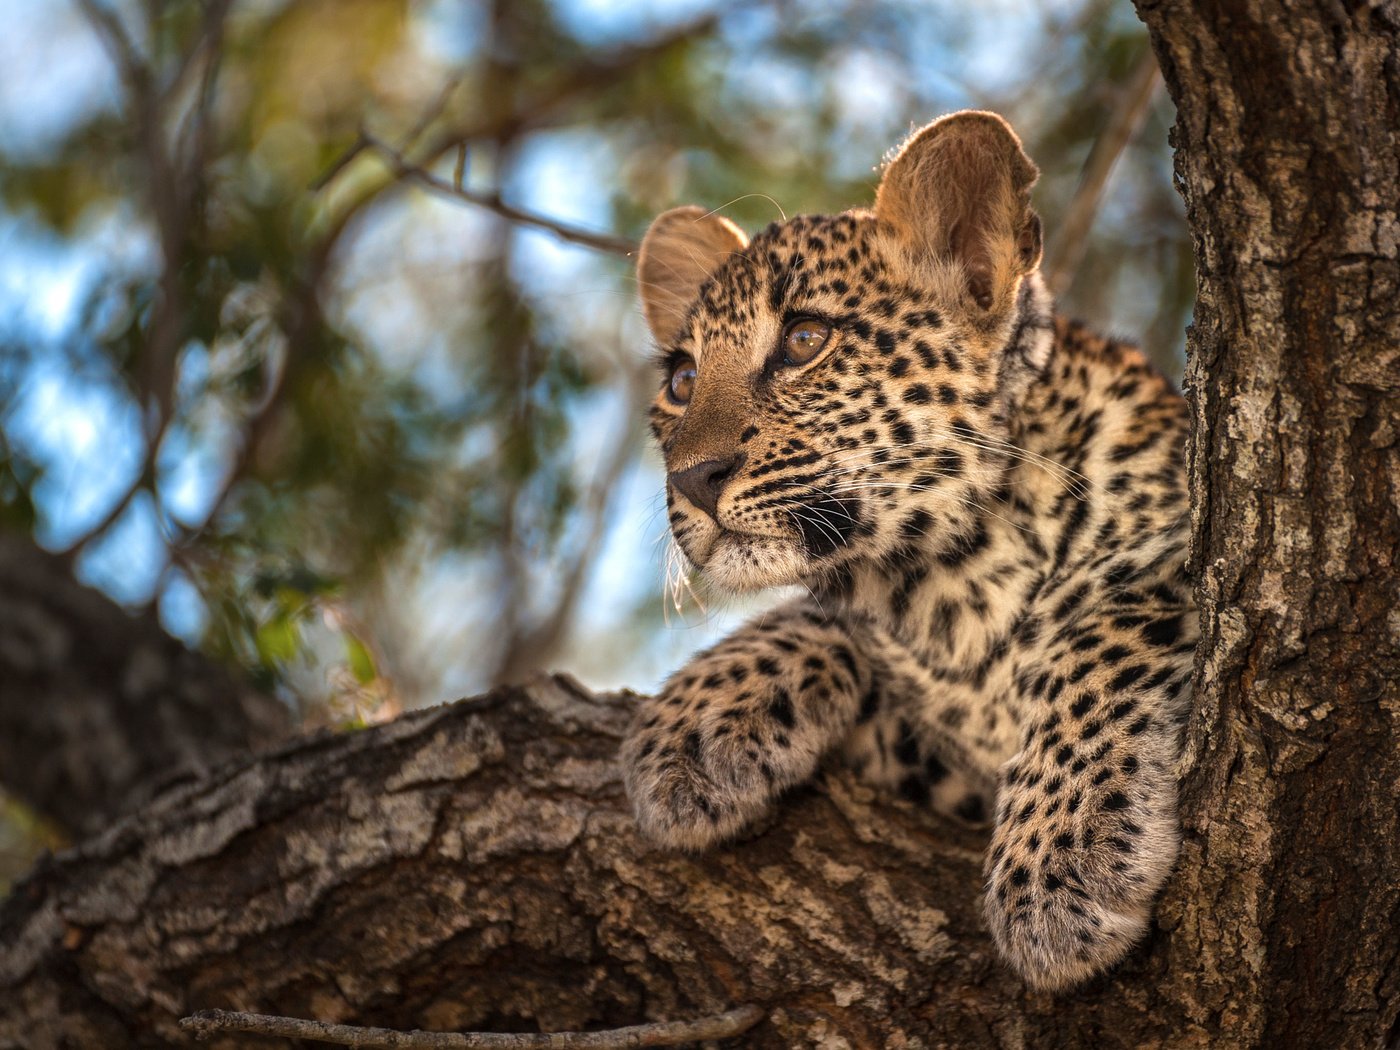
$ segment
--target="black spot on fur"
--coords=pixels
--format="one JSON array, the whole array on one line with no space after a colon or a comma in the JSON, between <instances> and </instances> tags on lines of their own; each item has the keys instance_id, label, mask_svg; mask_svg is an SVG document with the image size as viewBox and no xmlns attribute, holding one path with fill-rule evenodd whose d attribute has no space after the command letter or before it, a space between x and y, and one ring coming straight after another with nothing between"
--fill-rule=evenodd
<instances>
[{"instance_id":1,"label":"black spot on fur","mask_svg":"<svg viewBox=\"0 0 1400 1050\"><path fill-rule=\"evenodd\" d=\"M927 804L930 799L930 789L928 783L922 778L916 775L908 775L901 780L898 787L899 794L905 799L916 804Z\"/></svg>"},{"instance_id":2,"label":"black spot on fur","mask_svg":"<svg viewBox=\"0 0 1400 1050\"><path fill-rule=\"evenodd\" d=\"M824 557L849 544L851 537L862 525L858 503L854 500L828 496L823 496L792 509L790 513L802 536L804 546L812 558Z\"/></svg>"},{"instance_id":3,"label":"black spot on fur","mask_svg":"<svg viewBox=\"0 0 1400 1050\"><path fill-rule=\"evenodd\" d=\"M954 811L956 816L970 823L982 823L986 820L985 804L981 796L974 794L969 794L960 801Z\"/></svg>"},{"instance_id":4,"label":"black spot on fur","mask_svg":"<svg viewBox=\"0 0 1400 1050\"><path fill-rule=\"evenodd\" d=\"M1125 794L1121 792L1113 792L1105 798L1102 804L1102 809L1108 811L1114 812L1123 810L1127 808L1129 804L1129 800Z\"/></svg>"},{"instance_id":5,"label":"black spot on fur","mask_svg":"<svg viewBox=\"0 0 1400 1050\"><path fill-rule=\"evenodd\" d=\"M931 754L924 759L924 774L930 784L937 784L947 777L949 770L935 755Z\"/></svg>"},{"instance_id":6,"label":"black spot on fur","mask_svg":"<svg viewBox=\"0 0 1400 1050\"><path fill-rule=\"evenodd\" d=\"M786 689L778 688L769 704L769 713L775 720L788 729L794 728L796 723L795 715L791 699Z\"/></svg>"},{"instance_id":7,"label":"black spot on fur","mask_svg":"<svg viewBox=\"0 0 1400 1050\"><path fill-rule=\"evenodd\" d=\"M917 741L908 723L901 723L901 732L894 751L895 756L902 765L909 766L919 765L919 759Z\"/></svg>"},{"instance_id":8,"label":"black spot on fur","mask_svg":"<svg viewBox=\"0 0 1400 1050\"><path fill-rule=\"evenodd\" d=\"M1145 639L1152 644L1165 647L1173 645L1181 636L1181 621L1179 617L1173 617L1157 620L1143 627L1143 634Z\"/></svg>"},{"instance_id":9,"label":"black spot on fur","mask_svg":"<svg viewBox=\"0 0 1400 1050\"><path fill-rule=\"evenodd\" d=\"M868 722L877 712L879 708L879 695L876 688L873 684L862 699L857 719L858 724Z\"/></svg>"}]
</instances>

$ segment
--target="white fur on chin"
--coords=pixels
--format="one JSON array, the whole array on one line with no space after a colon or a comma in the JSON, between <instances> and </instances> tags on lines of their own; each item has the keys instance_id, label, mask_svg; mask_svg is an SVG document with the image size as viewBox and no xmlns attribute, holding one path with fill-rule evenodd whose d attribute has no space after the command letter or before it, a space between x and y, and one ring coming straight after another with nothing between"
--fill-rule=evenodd
<instances>
[{"instance_id":1,"label":"white fur on chin","mask_svg":"<svg viewBox=\"0 0 1400 1050\"><path fill-rule=\"evenodd\" d=\"M732 593L750 592L770 587L783 586L799 582L809 565L797 542L772 538L722 534L715 541L702 567L703 574L716 586Z\"/></svg>"}]
</instances>

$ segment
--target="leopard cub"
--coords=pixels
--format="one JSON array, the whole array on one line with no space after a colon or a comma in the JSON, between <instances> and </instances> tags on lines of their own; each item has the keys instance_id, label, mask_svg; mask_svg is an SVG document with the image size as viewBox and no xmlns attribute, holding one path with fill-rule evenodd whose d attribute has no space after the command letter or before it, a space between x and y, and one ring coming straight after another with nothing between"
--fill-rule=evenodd
<instances>
[{"instance_id":1,"label":"leopard cub","mask_svg":"<svg viewBox=\"0 0 1400 1050\"><path fill-rule=\"evenodd\" d=\"M809 594L760 617L690 662L639 708L622 753L639 825L661 844L697 850L739 832L837 748L857 771L907 798L971 823L994 823L986 864L985 914L1000 950L1031 986L1062 990L1114 964L1143 934L1178 851L1176 766L1198 627L1184 565L1188 515L1182 455L1184 402L1137 350L1056 315L1039 273L1041 225L1028 200L1037 172L1009 125L992 113L957 112L909 137L886 167L872 209L777 222L751 239L726 220L693 206L665 212L649 227L638 262L645 316L661 352L662 384L649 416L666 461L670 527L681 549L718 586L736 591L801 583Z\"/></svg>"}]
</instances>

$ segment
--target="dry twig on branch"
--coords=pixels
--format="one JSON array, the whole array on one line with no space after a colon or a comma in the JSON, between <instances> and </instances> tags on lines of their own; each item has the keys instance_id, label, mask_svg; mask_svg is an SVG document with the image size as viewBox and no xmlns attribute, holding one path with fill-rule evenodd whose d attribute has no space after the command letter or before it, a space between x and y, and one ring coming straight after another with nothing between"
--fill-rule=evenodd
<instances>
[{"instance_id":1,"label":"dry twig on branch","mask_svg":"<svg viewBox=\"0 0 1400 1050\"><path fill-rule=\"evenodd\" d=\"M704 1040L729 1038L747 1031L763 1018L763 1010L755 1005L745 1005L726 1012L689 1021L649 1023L625 1028L588 1032L514 1033L398 1031L390 1029L342 1025L295 1018L209 1009L180 1020L181 1028L204 1040L218 1033L237 1032L311 1040L345 1046L395 1050L586 1050L672 1046Z\"/></svg>"}]
</instances>

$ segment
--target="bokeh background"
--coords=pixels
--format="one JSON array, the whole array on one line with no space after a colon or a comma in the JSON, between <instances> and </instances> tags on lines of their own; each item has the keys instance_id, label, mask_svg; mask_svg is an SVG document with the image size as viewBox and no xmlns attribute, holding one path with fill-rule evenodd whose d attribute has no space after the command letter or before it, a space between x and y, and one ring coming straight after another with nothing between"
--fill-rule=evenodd
<instances>
[{"instance_id":1,"label":"bokeh background","mask_svg":"<svg viewBox=\"0 0 1400 1050\"><path fill-rule=\"evenodd\" d=\"M641 425L654 386L628 252L654 214L677 203L705 203L752 230L791 213L839 210L871 201L880 159L911 128L953 108L992 108L1012 119L1043 172L1034 199L1047 225L1047 268L1066 308L1112 332L1139 336L1161 367L1176 376L1192 298L1191 256L1166 144L1171 114L1142 30L1126 0L990 0L986 3L644 0L0 0L0 528L22 530L70 558L80 578L277 691L309 725L353 726L547 669L567 669L591 686L647 688L753 606L698 596L668 568L660 466ZM0 867L36 840L13 803L0 823Z\"/></svg>"}]
</instances>

